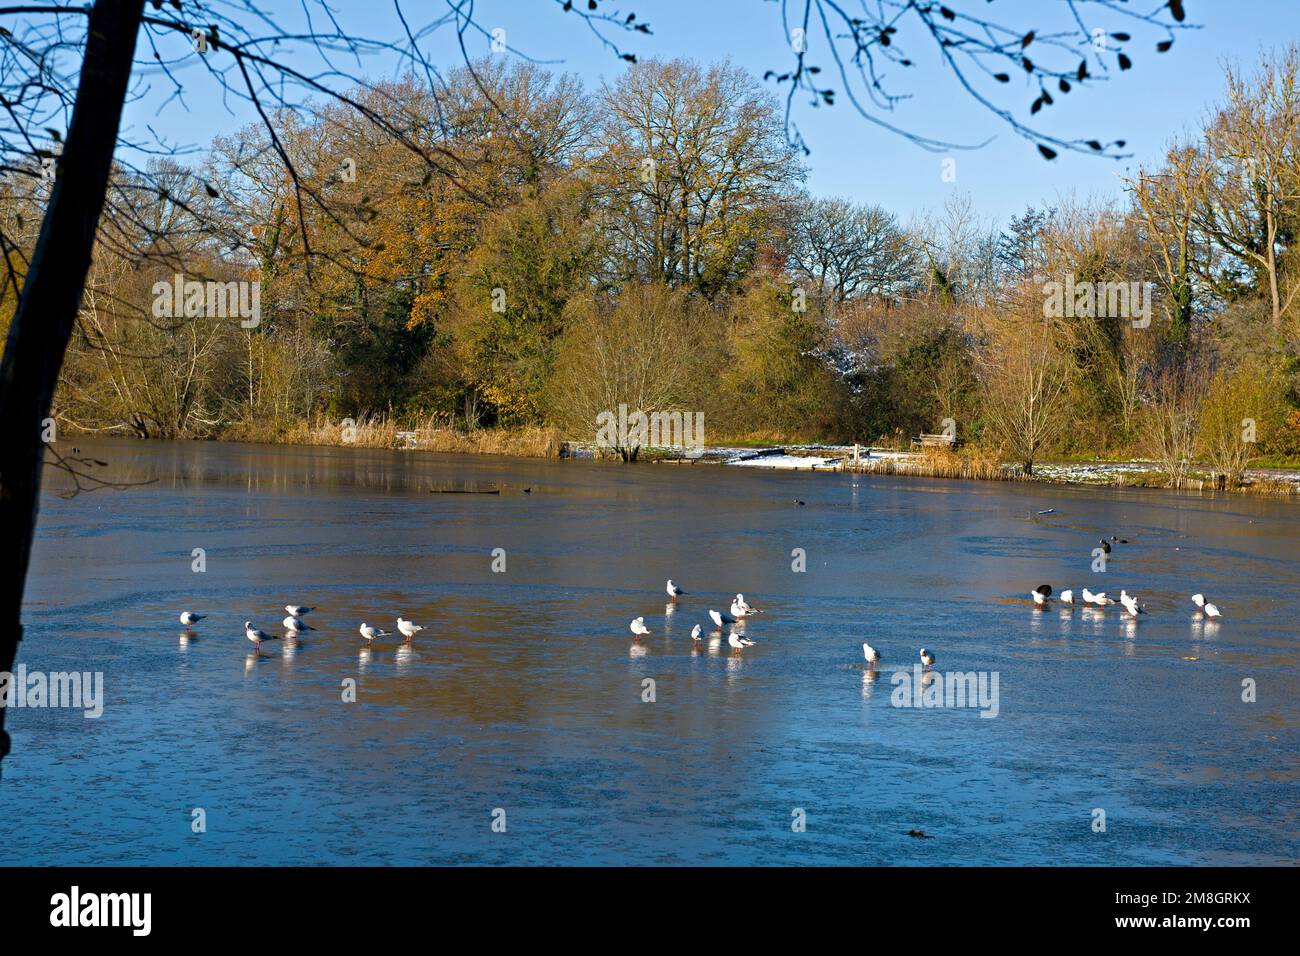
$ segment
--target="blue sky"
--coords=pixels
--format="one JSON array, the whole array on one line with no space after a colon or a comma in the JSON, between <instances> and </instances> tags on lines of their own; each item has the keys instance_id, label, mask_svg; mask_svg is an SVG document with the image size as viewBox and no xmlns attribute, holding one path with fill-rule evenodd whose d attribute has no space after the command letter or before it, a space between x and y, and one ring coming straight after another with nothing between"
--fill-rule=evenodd
<instances>
[{"instance_id":1,"label":"blue sky","mask_svg":"<svg viewBox=\"0 0 1300 956\"><path fill-rule=\"evenodd\" d=\"M886 118L919 134L965 143L994 140L979 150L935 154L867 122L843 101L831 109L799 107L794 117L810 149L808 187L814 194L836 194L883 206L907 220L913 213L937 208L954 192L969 192L978 210L1003 222L1029 205L1041 205L1072 191L1081 197L1111 197L1121 190L1117 174L1157 161L1172 137L1195 128L1221 95L1223 61L1252 68L1263 52L1300 40L1300 0L1185 0L1188 19L1202 29L1179 32L1173 51L1159 56L1151 49L1163 34L1133 29L1133 69L1083 91L1056 97L1056 105L1039 114L1046 130L1070 138L1126 139L1132 158L1119 161L1065 153L1051 163L961 92L947 71L928 65L924 40L907 47L919 67L899 75L895 90L913 97ZM707 63L727 58L761 76L766 69L783 69L790 63L777 3L766 0L632 0L615 6L606 7L634 12L653 26L653 35L611 33L625 48L641 57L685 57ZM483 27L503 27L509 44L556 70L575 72L591 85L616 77L626 67L571 15L566 15L549 0L476 0L476 16ZM231 115L199 69L184 69L188 111L174 102L158 113L162 84L129 108L125 122L140 127L148 124L186 145L205 146L213 132L231 130L253 118L240 103ZM394 38L399 27L391 4L377 0L336 0L340 23L372 37ZM1061 0L1006 0L994 11L966 0L963 8L1028 27L1060 22ZM439 64L454 66L461 57L449 29L431 38L427 54ZM1021 119L1036 92L1019 75L1003 88ZM441 0L408 2L402 8L415 24L446 8ZM299 21L298 3L270 0L263 8L284 16L282 27L292 30ZM372 76L392 75L394 63L378 58L364 67ZM944 182L940 165L947 155L956 159L956 182ZM489 40L480 37L470 53L487 54ZM1136 6L1153 10L1161 0L1132 0ZM810 55L829 66L814 40Z\"/></svg>"}]
</instances>

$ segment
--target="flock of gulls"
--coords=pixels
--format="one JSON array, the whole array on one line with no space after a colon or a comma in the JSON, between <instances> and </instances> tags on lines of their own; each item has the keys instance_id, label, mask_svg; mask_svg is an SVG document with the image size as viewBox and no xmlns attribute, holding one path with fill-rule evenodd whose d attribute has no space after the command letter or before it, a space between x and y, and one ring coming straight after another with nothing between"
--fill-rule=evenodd
<instances>
[{"instance_id":1,"label":"flock of gulls","mask_svg":"<svg viewBox=\"0 0 1300 956\"><path fill-rule=\"evenodd\" d=\"M283 609L288 613L282 622L286 639L295 639L301 632L318 630L305 623L304 617L315 609L308 606L289 604ZM246 638L253 643L259 652L262 642L279 639L280 635L270 634L255 627L251 621L244 621L244 629ZM399 616L396 620L397 631L405 638L405 643L410 643L416 634L425 628ZM358 631L368 644L378 638L392 636L390 632L363 622ZM208 616L186 610L179 615L180 623L189 629Z\"/></svg>"},{"instance_id":2,"label":"flock of gulls","mask_svg":"<svg viewBox=\"0 0 1300 956\"><path fill-rule=\"evenodd\" d=\"M715 626L714 634L720 634L724 626L733 625L747 617L763 612L747 603L743 594L737 593L730 607L730 614L726 614L715 609L709 609L708 614ZM728 637L728 643L737 654L746 647L754 646L756 642L738 633L731 627ZM629 627L636 639L650 633L641 615L631 621ZM677 598L687 594L670 579L666 583L665 589L674 605ZM701 624L694 624L691 633L692 640L699 642L703 640L703 632Z\"/></svg>"},{"instance_id":3,"label":"flock of gulls","mask_svg":"<svg viewBox=\"0 0 1300 956\"><path fill-rule=\"evenodd\" d=\"M735 655L739 655L747 647L755 646L756 642L737 632L733 626L746 618L763 612L749 604L742 593L737 593L730 606L730 614L712 608L708 610L708 615L714 625L713 634L720 635L724 627L729 627L728 642ZM643 616L638 616L630 622L629 629L637 640L650 633ZM665 589L671 600L669 608L675 607L677 598L687 594L669 578ZM873 665L880 660L878 651L869 644L864 642L863 647L866 660ZM925 668L930 668L935 663L935 656L925 648L920 648L920 659ZM690 635L693 641L703 641L703 626L697 622L693 627Z\"/></svg>"},{"instance_id":4,"label":"flock of gulls","mask_svg":"<svg viewBox=\"0 0 1300 956\"><path fill-rule=\"evenodd\" d=\"M1118 598L1111 598L1104 592L1094 592L1085 586L1078 593L1080 600L1076 602L1076 592L1071 588L1058 593L1061 604L1072 606L1078 603L1090 608L1105 608L1119 603L1133 619L1147 613L1146 605L1140 603L1137 597L1122 588ZM708 609L708 615L715 627L713 634L720 635L723 628L737 623L749 616L762 612L747 603L743 594L737 593L727 614L715 609ZM1222 613L1218 606L1206 600L1203 593L1191 595L1191 600L1198 610L1196 615L1211 619L1221 617ZM1029 595L1038 611L1050 607L1053 591L1052 586L1044 584L1037 587ZM736 655L756 643L731 627L728 636L728 643ZM629 629L637 640L650 633L643 616L638 616L630 622ZM881 659L880 651L865 641L862 645L864 657L870 668L874 667ZM664 589L671 599L670 610L674 607L678 597L687 594L669 578ZM1109 539L1103 538L1099 541L1101 550L1107 554L1112 552L1114 544L1127 544L1128 540L1112 535ZM919 657L924 669L932 669L937 657L924 646L919 651ZM703 627L696 623L691 630L691 638L696 642L703 640Z\"/></svg>"},{"instance_id":5,"label":"flock of gulls","mask_svg":"<svg viewBox=\"0 0 1300 956\"><path fill-rule=\"evenodd\" d=\"M1134 618L1146 613L1146 606L1141 604L1135 596L1122 589L1118 599L1108 597L1106 592L1092 592L1086 586L1079 591L1082 605L1103 608L1116 604L1122 605L1129 615ZM1191 596L1191 601L1206 618L1217 618L1222 616L1220 609L1215 604L1207 602L1203 594L1198 593ZM1039 609L1049 607L1053 592L1051 585L1040 585L1030 593L1030 597ZM1113 543L1128 544L1128 540L1111 535L1109 539L1099 539L1100 549L1106 554L1112 553ZM1076 605L1075 593L1071 588L1060 592L1059 599L1064 605Z\"/></svg>"},{"instance_id":6,"label":"flock of gulls","mask_svg":"<svg viewBox=\"0 0 1300 956\"><path fill-rule=\"evenodd\" d=\"M1133 617L1147 613L1145 605L1139 603L1135 596L1122 589L1118 599L1108 597L1106 592L1092 592L1086 586L1080 590L1080 604L1102 608L1119 603ZM1206 601L1203 594L1198 593L1191 596L1191 600L1206 617L1215 618L1223 616L1220 610L1215 604ZM1050 585L1041 585L1029 594L1036 606L1042 608L1049 606L1053 591ZM1072 605L1076 603L1074 590L1067 589L1059 593L1059 599L1063 604Z\"/></svg>"},{"instance_id":7,"label":"flock of gulls","mask_svg":"<svg viewBox=\"0 0 1300 956\"><path fill-rule=\"evenodd\" d=\"M734 626L749 617L763 612L749 604L742 593L737 593L727 613L711 608L707 613L714 626L713 634L720 636L723 629L729 627L728 644L736 655L757 643L737 631ZM1132 618L1147 613L1146 606L1123 588L1117 600L1083 586L1079 593L1079 602L1073 589L1062 590L1057 597L1062 604L1102 608L1119 603ZM317 630L304 622L304 618L314 608L295 604L284 606L287 615L282 622L286 639L295 639L300 633ZM1222 611L1201 593L1190 596L1198 614L1210 619L1222 617ZM1037 586L1029 595L1038 611L1049 607L1054 593L1051 584ZM255 627L251 621L244 621L245 636L260 651L262 642L280 638ZM396 620L397 630L408 644L424 627L399 616ZM362 622L358 632L369 644L376 639L391 636L391 632ZM636 640L651 633L642 615L630 621L629 628ZM677 599L687 594L669 578L664 588L670 599L669 612L675 607ZM189 629L208 616L186 610L179 615L180 623ZM874 667L881 659L879 650L865 641L861 646L868 665ZM919 658L924 669L930 669L936 661L935 655L923 646L919 651ZM1113 536L1099 540L1102 550L1106 553L1112 552L1112 543L1128 544L1127 540ZM703 640L703 626L698 623L693 626L690 636L696 643Z\"/></svg>"}]
</instances>

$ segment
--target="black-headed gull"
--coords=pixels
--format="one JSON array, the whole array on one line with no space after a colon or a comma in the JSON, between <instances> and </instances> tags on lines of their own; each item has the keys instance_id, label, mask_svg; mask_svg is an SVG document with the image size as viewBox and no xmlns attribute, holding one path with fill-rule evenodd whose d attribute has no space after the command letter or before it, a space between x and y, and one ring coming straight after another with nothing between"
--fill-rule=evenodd
<instances>
[{"instance_id":1,"label":"black-headed gull","mask_svg":"<svg viewBox=\"0 0 1300 956\"><path fill-rule=\"evenodd\" d=\"M739 635L733 630L729 633L728 642L730 646L738 650L750 646L754 646L755 642Z\"/></svg>"},{"instance_id":2,"label":"black-headed gull","mask_svg":"<svg viewBox=\"0 0 1300 956\"><path fill-rule=\"evenodd\" d=\"M405 637L408 643L416 633L424 629L423 626L417 625L411 621L400 618L397 618L397 627L399 632Z\"/></svg>"},{"instance_id":3,"label":"black-headed gull","mask_svg":"<svg viewBox=\"0 0 1300 956\"><path fill-rule=\"evenodd\" d=\"M878 661L880 656L878 650L865 641L862 646L865 660L870 663L874 663Z\"/></svg>"},{"instance_id":4,"label":"black-headed gull","mask_svg":"<svg viewBox=\"0 0 1300 956\"><path fill-rule=\"evenodd\" d=\"M675 585L673 581L670 578L666 583L666 593L673 598L686 594L686 592Z\"/></svg>"},{"instance_id":5,"label":"black-headed gull","mask_svg":"<svg viewBox=\"0 0 1300 956\"><path fill-rule=\"evenodd\" d=\"M693 626L690 637L694 640L697 641L701 640L702 629L701 625L697 624Z\"/></svg>"},{"instance_id":6,"label":"black-headed gull","mask_svg":"<svg viewBox=\"0 0 1300 956\"><path fill-rule=\"evenodd\" d=\"M1144 612L1139 605L1135 596L1128 595L1126 591L1121 591L1120 602L1129 613L1135 617Z\"/></svg>"},{"instance_id":7,"label":"black-headed gull","mask_svg":"<svg viewBox=\"0 0 1300 956\"><path fill-rule=\"evenodd\" d=\"M313 630L317 630L307 625L297 616L291 615L284 618L283 623L284 628L291 632L299 632Z\"/></svg>"},{"instance_id":8,"label":"black-headed gull","mask_svg":"<svg viewBox=\"0 0 1300 956\"><path fill-rule=\"evenodd\" d=\"M1074 604L1074 594L1072 590L1068 589L1061 592L1059 596L1062 602L1068 604Z\"/></svg>"},{"instance_id":9,"label":"black-headed gull","mask_svg":"<svg viewBox=\"0 0 1300 956\"><path fill-rule=\"evenodd\" d=\"M1048 585L1041 585L1031 592L1031 597L1036 605L1043 606L1052 593L1052 588Z\"/></svg>"},{"instance_id":10,"label":"black-headed gull","mask_svg":"<svg viewBox=\"0 0 1300 956\"><path fill-rule=\"evenodd\" d=\"M314 610L314 608L306 606L289 604L285 606L286 612L291 616L296 617L300 617Z\"/></svg>"},{"instance_id":11,"label":"black-headed gull","mask_svg":"<svg viewBox=\"0 0 1300 956\"><path fill-rule=\"evenodd\" d=\"M1085 587L1082 591L1082 595L1084 602L1102 607L1115 603L1113 600L1107 599L1105 592L1100 592L1094 593Z\"/></svg>"},{"instance_id":12,"label":"black-headed gull","mask_svg":"<svg viewBox=\"0 0 1300 956\"><path fill-rule=\"evenodd\" d=\"M1212 603L1206 602L1203 594L1198 593L1193 595L1191 599L1209 618L1218 617L1222 616L1219 608Z\"/></svg>"},{"instance_id":13,"label":"black-headed gull","mask_svg":"<svg viewBox=\"0 0 1300 956\"><path fill-rule=\"evenodd\" d=\"M184 611L179 616L179 621L187 627L191 626L195 624L206 617L206 615L197 614L190 611Z\"/></svg>"},{"instance_id":14,"label":"black-headed gull","mask_svg":"<svg viewBox=\"0 0 1300 956\"><path fill-rule=\"evenodd\" d=\"M629 628L634 635L639 636L650 633L649 629L645 626L643 617L637 617L630 622Z\"/></svg>"},{"instance_id":15,"label":"black-headed gull","mask_svg":"<svg viewBox=\"0 0 1300 956\"><path fill-rule=\"evenodd\" d=\"M919 654L922 664L927 668L931 667L935 662L936 659L933 653L923 647L920 650Z\"/></svg>"},{"instance_id":16,"label":"black-headed gull","mask_svg":"<svg viewBox=\"0 0 1300 956\"><path fill-rule=\"evenodd\" d=\"M748 604L741 593L737 593L732 604L732 613L737 617L742 617L763 612Z\"/></svg>"},{"instance_id":17,"label":"black-headed gull","mask_svg":"<svg viewBox=\"0 0 1300 956\"><path fill-rule=\"evenodd\" d=\"M278 639L276 635L271 635L264 632L253 627L251 621L246 621L244 625L247 639L254 643L260 651L260 645L262 641Z\"/></svg>"},{"instance_id":18,"label":"black-headed gull","mask_svg":"<svg viewBox=\"0 0 1300 956\"><path fill-rule=\"evenodd\" d=\"M389 632L383 630L369 625L363 622L359 628L359 633L369 642L379 637L385 637L390 636Z\"/></svg>"},{"instance_id":19,"label":"black-headed gull","mask_svg":"<svg viewBox=\"0 0 1300 956\"><path fill-rule=\"evenodd\" d=\"M735 623L735 618L722 613L714 609L711 609L707 612L717 628L721 629L726 624Z\"/></svg>"}]
</instances>

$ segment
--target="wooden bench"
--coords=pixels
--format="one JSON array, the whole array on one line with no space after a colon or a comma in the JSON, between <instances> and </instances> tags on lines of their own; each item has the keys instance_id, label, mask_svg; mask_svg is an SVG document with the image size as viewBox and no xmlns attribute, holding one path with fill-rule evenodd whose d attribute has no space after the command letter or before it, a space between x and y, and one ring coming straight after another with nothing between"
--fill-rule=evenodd
<instances>
[{"instance_id":1,"label":"wooden bench","mask_svg":"<svg viewBox=\"0 0 1300 956\"><path fill-rule=\"evenodd\" d=\"M932 447L955 448L960 444L954 437L944 434L931 434L923 433L912 440L913 447Z\"/></svg>"}]
</instances>

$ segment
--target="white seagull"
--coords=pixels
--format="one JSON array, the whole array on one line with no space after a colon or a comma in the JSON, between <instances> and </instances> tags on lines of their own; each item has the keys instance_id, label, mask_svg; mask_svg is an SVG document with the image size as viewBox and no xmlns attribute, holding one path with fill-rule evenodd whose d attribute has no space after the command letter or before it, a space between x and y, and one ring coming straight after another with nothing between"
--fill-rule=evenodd
<instances>
[{"instance_id":1,"label":"white seagull","mask_svg":"<svg viewBox=\"0 0 1300 956\"><path fill-rule=\"evenodd\" d=\"M919 654L921 661L926 668L932 667L936 659L934 655L925 648L921 648Z\"/></svg>"},{"instance_id":2,"label":"white seagull","mask_svg":"<svg viewBox=\"0 0 1300 956\"><path fill-rule=\"evenodd\" d=\"M180 622L187 627L191 626L195 624L206 617L206 615L197 614L190 611L184 611L179 616Z\"/></svg>"},{"instance_id":3,"label":"white seagull","mask_svg":"<svg viewBox=\"0 0 1300 956\"><path fill-rule=\"evenodd\" d=\"M721 629L726 624L731 623L735 623L735 618L724 614L711 608L708 613L717 628Z\"/></svg>"},{"instance_id":4,"label":"white seagull","mask_svg":"<svg viewBox=\"0 0 1300 956\"><path fill-rule=\"evenodd\" d=\"M732 605L732 613L738 617L743 617L752 614L763 613L759 610L748 604L741 593L737 593Z\"/></svg>"},{"instance_id":5,"label":"white seagull","mask_svg":"<svg viewBox=\"0 0 1300 956\"><path fill-rule=\"evenodd\" d=\"M1202 609L1207 616L1212 618L1222 616L1220 610L1212 603L1206 602L1203 594L1198 593L1193 595L1191 599L1196 606Z\"/></svg>"},{"instance_id":6,"label":"white seagull","mask_svg":"<svg viewBox=\"0 0 1300 956\"><path fill-rule=\"evenodd\" d=\"M672 599L687 593L675 585L673 581L670 578L666 583L666 592Z\"/></svg>"},{"instance_id":7,"label":"white seagull","mask_svg":"<svg viewBox=\"0 0 1300 956\"><path fill-rule=\"evenodd\" d=\"M411 621L402 619L397 617L397 626L400 633L405 637L408 643L416 633L424 629L423 626L416 625Z\"/></svg>"},{"instance_id":8,"label":"white seagull","mask_svg":"<svg viewBox=\"0 0 1300 956\"><path fill-rule=\"evenodd\" d=\"M729 633L728 642L731 647L738 649L749 646L754 646L755 642L747 638L742 637L733 630Z\"/></svg>"},{"instance_id":9,"label":"white seagull","mask_svg":"<svg viewBox=\"0 0 1300 956\"><path fill-rule=\"evenodd\" d=\"M379 637L385 637L390 636L389 632L383 630L369 625L363 622L359 628L359 632L369 643Z\"/></svg>"},{"instance_id":10,"label":"white seagull","mask_svg":"<svg viewBox=\"0 0 1300 956\"><path fill-rule=\"evenodd\" d=\"M247 639L254 643L260 651L260 645L262 641L276 639L276 635L270 635L253 627L250 621L246 621L244 626Z\"/></svg>"},{"instance_id":11,"label":"white seagull","mask_svg":"<svg viewBox=\"0 0 1300 956\"><path fill-rule=\"evenodd\" d=\"M1104 607L1108 604L1115 603L1114 601L1107 599L1105 592L1100 592L1094 593L1085 588L1082 591L1083 600L1087 603L1094 604L1098 606Z\"/></svg>"},{"instance_id":12,"label":"white seagull","mask_svg":"<svg viewBox=\"0 0 1300 956\"><path fill-rule=\"evenodd\" d=\"M645 626L643 617L637 617L631 621L629 626L632 634L639 636L650 633L649 629Z\"/></svg>"},{"instance_id":13,"label":"white seagull","mask_svg":"<svg viewBox=\"0 0 1300 956\"><path fill-rule=\"evenodd\" d=\"M878 650L870 645L869 643L864 642L862 646L865 660L870 663L874 663L878 661L880 656Z\"/></svg>"},{"instance_id":14,"label":"white seagull","mask_svg":"<svg viewBox=\"0 0 1300 956\"><path fill-rule=\"evenodd\" d=\"M313 630L317 630L307 625L297 616L290 615L283 619L283 625L285 629L291 632L299 632Z\"/></svg>"},{"instance_id":15,"label":"white seagull","mask_svg":"<svg viewBox=\"0 0 1300 956\"><path fill-rule=\"evenodd\" d=\"M1072 590L1067 589L1060 593L1060 599L1063 603L1070 604L1074 604L1074 594Z\"/></svg>"},{"instance_id":16,"label":"white seagull","mask_svg":"<svg viewBox=\"0 0 1300 956\"><path fill-rule=\"evenodd\" d=\"M284 607L286 611L290 616L297 617L301 617L315 609L307 606L289 604Z\"/></svg>"},{"instance_id":17,"label":"white seagull","mask_svg":"<svg viewBox=\"0 0 1300 956\"><path fill-rule=\"evenodd\" d=\"M1041 606L1045 605L1052 592L1051 586L1047 585L1041 585L1031 592L1031 597L1036 605Z\"/></svg>"},{"instance_id":18,"label":"white seagull","mask_svg":"<svg viewBox=\"0 0 1300 956\"><path fill-rule=\"evenodd\" d=\"M701 633L702 629L700 624L695 624L691 632L692 639L697 641L701 640Z\"/></svg>"},{"instance_id":19,"label":"white seagull","mask_svg":"<svg viewBox=\"0 0 1300 956\"><path fill-rule=\"evenodd\" d=\"M1120 601L1128 612L1135 617L1142 613L1142 609L1139 606L1136 597L1128 595L1127 593L1122 591Z\"/></svg>"}]
</instances>

